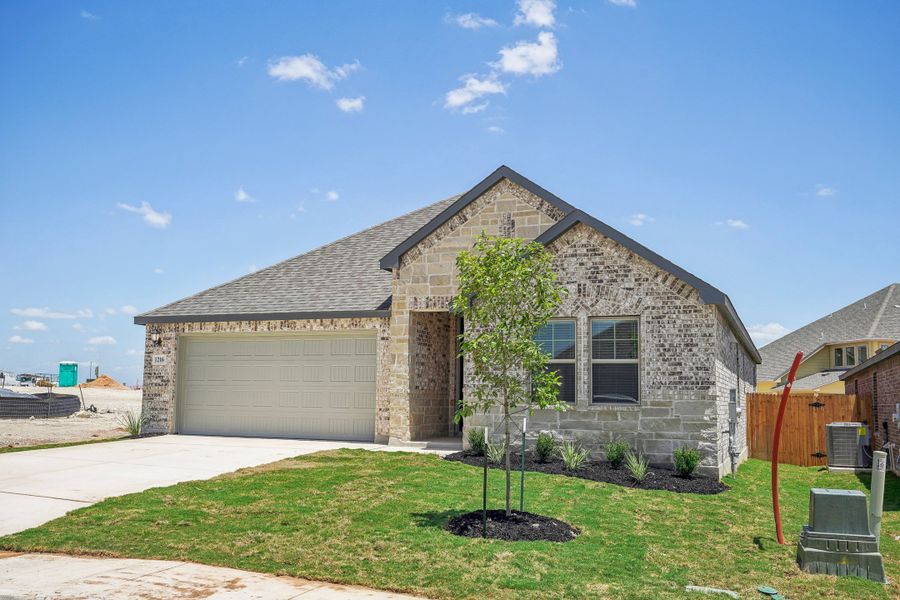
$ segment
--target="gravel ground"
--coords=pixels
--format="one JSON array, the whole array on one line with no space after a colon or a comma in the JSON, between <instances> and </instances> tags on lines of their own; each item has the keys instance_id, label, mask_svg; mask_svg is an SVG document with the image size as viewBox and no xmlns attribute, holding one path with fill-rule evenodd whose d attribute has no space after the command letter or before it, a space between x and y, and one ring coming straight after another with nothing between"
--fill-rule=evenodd
<instances>
[{"instance_id":1,"label":"gravel ground","mask_svg":"<svg viewBox=\"0 0 900 600\"><path fill-rule=\"evenodd\" d=\"M84 388L83 392L86 406L95 405L98 413L81 412L68 417L45 419L34 419L20 420L0 419L0 447L14 446L26 446L107 438L126 435L118 420L121 415L128 412L139 414L141 410L142 394L141 390L116 390L96 388ZM37 393L45 390L32 387L9 387L10 390L27 393ZM79 388L54 388L54 393L79 395Z\"/></svg>"}]
</instances>

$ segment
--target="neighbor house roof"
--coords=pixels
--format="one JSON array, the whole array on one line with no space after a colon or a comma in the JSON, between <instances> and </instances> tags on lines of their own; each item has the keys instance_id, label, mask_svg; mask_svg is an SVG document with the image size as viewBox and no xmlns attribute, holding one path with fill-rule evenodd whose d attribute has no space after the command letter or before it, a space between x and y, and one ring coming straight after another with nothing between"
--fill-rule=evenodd
<instances>
[{"instance_id":1,"label":"neighbor house roof","mask_svg":"<svg viewBox=\"0 0 900 600\"><path fill-rule=\"evenodd\" d=\"M839 381L844 370L835 370L831 369L829 370L821 371L795 380L792 386L792 390L814 390L829 384ZM774 390L783 390L784 385L774 386Z\"/></svg>"},{"instance_id":2,"label":"neighbor house roof","mask_svg":"<svg viewBox=\"0 0 900 600\"><path fill-rule=\"evenodd\" d=\"M135 317L135 323L294 319L382 316L389 315L391 291L391 274L379 268L379 258L419 229L456 200L455 196L351 235L306 253Z\"/></svg>"},{"instance_id":3,"label":"neighbor house roof","mask_svg":"<svg viewBox=\"0 0 900 600\"><path fill-rule=\"evenodd\" d=\"M846 371L840 376L840 379L844 380L857 374L862 371L867 369L883 361L896 355L900 354L900 342L897 342L884 350L876 354L867 360L853 368Z\"/></svg>"},{"instance_id":4,"label":"neighbor house roof","mask_svg":"<svg viewBox=\"0 0 900 600\"><path fill-rule=\"evenodd\" d=\"M739 317L728 296L720 290L603 222L580 210L574 210L539 236L536 241L545 245L549 244L574 226L580 223L592 228L606 237L618 243L662 270L673 275L698 291L702 303L716 305L721 309L734 334L757 364L761 358L750 336Z\"/></svg>"},{"instance_id":5,"label":"neighbor house roof","mask_svg":"<svg viewBox=\"0 0 900 600\"><path fill-rule=\"evenodd\" d=\"M761 348L762 361L757 377L762 380L774 380L784 374L790 367L794 357L798 351L803 351L807 357L818 348L826 344L850 340L881 339L900 340L900 284L891 284L851 304L813 322L774 341Z\"/></svg>"}]
</instances>

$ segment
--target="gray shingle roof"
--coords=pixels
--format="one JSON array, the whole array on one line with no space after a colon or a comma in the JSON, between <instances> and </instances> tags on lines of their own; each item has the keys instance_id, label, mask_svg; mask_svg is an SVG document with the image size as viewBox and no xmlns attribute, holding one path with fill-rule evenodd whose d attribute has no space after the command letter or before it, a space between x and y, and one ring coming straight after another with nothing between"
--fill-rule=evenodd
<instances>
[{"instance_id":1,"label":"gray shingle roof","mask_svg":"<svg viewBox=\"0 0 900 600\"><path fill-rule=\"evenodd\" d=\"M884 288L780 338L759 349L763 360L758 370L758 379L771 380L780 376L789 369L796 352L803 350L805 357L823 344L864 339L900 339L900 284L891 284Z\"/></svg>"},{"instance_id":2,"label":"gray shingle roof","mask_svg":"<svg viewBox=\"0 0 900 600\"><path fill-rule=\"evenodd\" d=\"M135 324L200 320L234 320L245 315L253 320L269 318L314 318L326 312L328 317L388 315L391 292L391 273L380 268L378 260L459 198L454 196L341 239L296 257L137 316Z\"/></svg>"}]
</instances>

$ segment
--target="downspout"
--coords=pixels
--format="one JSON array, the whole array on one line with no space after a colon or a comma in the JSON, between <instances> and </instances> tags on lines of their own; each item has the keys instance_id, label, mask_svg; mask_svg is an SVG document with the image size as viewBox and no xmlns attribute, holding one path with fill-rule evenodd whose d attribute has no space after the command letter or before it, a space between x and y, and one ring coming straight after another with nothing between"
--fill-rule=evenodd
<instances>
[{"instance_id":1,"label":"downspout","mask_svg":"<svg viewBox=\"0 0 900 600\"><path fill-rule=\"evenodd\" d=\"M734 345L735 347L735 373L736 381L735 386L731 391L729 402L729 425L728 429L729 439L729 452L732 476L736 478L737 461L739 454L736 447L736 435L740 411L740 349L737 340Z\"/></svg>"}]
</instances>

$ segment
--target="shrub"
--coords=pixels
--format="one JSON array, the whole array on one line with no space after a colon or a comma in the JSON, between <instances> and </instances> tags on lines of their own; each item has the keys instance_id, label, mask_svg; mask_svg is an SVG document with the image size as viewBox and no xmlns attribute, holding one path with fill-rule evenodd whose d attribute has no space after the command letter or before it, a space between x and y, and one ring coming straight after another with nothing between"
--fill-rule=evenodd
<instances>
[{"instance_id":1,"label":"shrub","mask_svg":"<svg viewBox=\"0 0 900 600\"><path fill-rule=\"evenodd\" d=\"M139 414L130 411L118 416L118 420L121 426L132 436L139 436L144 425L148 419L141 414Z\"/></svg>"},{"instance_id":2,"label":"shrub","mask_svg":"<svg viewBox=\"0 0 900 600\"><path fill-rule=\"evenodd\" d=\"M676 471L680 477L690 477L694 472L700 461L700 452L696 449L685 447L680 447L674 450L673 457Z\"/></svg>"},{"instance_id":3,"label":"shrub","mask_svg":"<svg viewBox=\"0 0 900 600\"><path fill-rule=\"evenodd\" d=\"M483 455L485 450L485 439L484 430L481 428L473 428L468 431L467 437L470 451L477 455Z\"/></svg>"},{"instance_id":4,"label":"shrub","mask_svg":"<svg viewBox=\"0 0 900 600\"><path fill-rule=\"evenodd\" d=\"M574 471L581 467L588 455L588 451L580 447L577 443L570 441L564 441L560 447L558 453L564 464L564 468L570 471Z\"/></svg>"},{"instance_id":5,"label":"shrub","mask_svg":"<svg viewBox=\"0 0 900 600\"><path fill-rule=\"evenodd\" d=\"M613 440L604 444L604 451L607 459L611 464L614 469L619 469L625 460L626 456L630 451L630 447L628 443L622 440Z\"/></svg>"},{"instance_id":6,"label":"shrub","mask_svg":"<svg viewBox=\"0 0 900 600\"><path fill-rule=\"evenodd\" d=\"M499 443L495 444L488 441L485 446L485 448L489 461L498 465L504 463L506 454L506 447L505 443Z\"/></svg>"},{"instance_id":7,"label":"shrub","mask_svg":"<svg viewBox=\"0 0 900 600\"><path fill-rule=\"evenodd\" d=\"M647 476L649 463L647 459L630 451L625 455L624 463L634 480L641 483Z\"/></svg>"},{"instance_id":8,"label":"shrub","mask_svg":"<svg viewBox=\"0 0 900 600\"><path fill-rule=\"evenodd\" d=\"M540 433L537 439L535 449L538 462L544 463L557 453L558 444L552 435L544 433Z\"/></svg>"}]
</instances>

